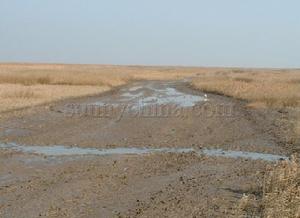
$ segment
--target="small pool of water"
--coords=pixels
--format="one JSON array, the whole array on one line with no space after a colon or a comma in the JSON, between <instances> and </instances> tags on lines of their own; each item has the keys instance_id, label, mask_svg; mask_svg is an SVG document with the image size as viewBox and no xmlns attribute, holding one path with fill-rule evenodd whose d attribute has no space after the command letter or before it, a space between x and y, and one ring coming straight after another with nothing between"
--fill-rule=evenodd
<instances>
[{"instance_id":1,"label":"small pool of water","mask_svg":"<svg viewBox=\"0 0 300 218\"><path fill-rule=\"evenodd\" d=\"M232 158L242 158L256 160L262 159L260 160L270 161L287 160L288 158L284 156L272 154L262 153L251 152L237 151L227 151L220 149L203 149L202 152L204 155L211 156L223 157Z\"/></svg>"},{"instance_id":2,"label":"small pool of water","mask_svg":"<svg viewBox=\"0 0 300 218\"><path fill-rule=\"evenodd\" d=\"M207 101L207 97L203 96L188 94L178 90L176 88L170 87L170 84L160 84L159 86L150 83L150 84L143 86L145 87L139 85L128 88L121 90L120 95L113 100L109 98L109 99L104 98L91 104L101 106L107 105L111 105L116 106L121 105L128 104L132 105L132 109L136 109L156 105L166 105L171 104L176 105L180 107L192 107L199 102L203 101Z\"/></svg>"},{"instance_id":3,"label":"small pool of water","mask_svg":"<svg viewBox=\"0 0 300 218\"><path fill-rule=\"evenodd\" d=\"M217 157L238 158L242 158L256 160L274 161L283 160L288 160L288 157L279 155L263 153L248 152L238 151L227 151L219 149L202 149L200 150L192 148L138 148L134 147L130 148L121 147L117 148L107 148L103 149L89 148L71 147L63 146L31 146L19 145L15 143L0 143L0 149L8 149L21 152L33 154L37 154L49 156L90 155L104 156L105 155L140 155L154 153L185 153L194 152L200 155L214 156Z\"/></svg>"},{"instance_id":4,"label":"small pool of water","mask_svg":"<svg viewBox=\"0 0 300 218\"><path fill-rule=\"evenodd\" d=\"M166 152L179 153L190 152L194 150L192 149L184 148L180 149L174 148L156 148L158 149L152 148L127 148L123 147L117 148L108 148L102 149L90 148L70 147L57 145L55 146L28 146L20 145L13 143L7 144L0 144L0 148L5 149L9 149L22 152L29 153L45 155L50 156L57 156L80 155L99 155L97 156L106 155L112 155L137 154L143 154L159 152Z\"/></svg>"}]
</instances>

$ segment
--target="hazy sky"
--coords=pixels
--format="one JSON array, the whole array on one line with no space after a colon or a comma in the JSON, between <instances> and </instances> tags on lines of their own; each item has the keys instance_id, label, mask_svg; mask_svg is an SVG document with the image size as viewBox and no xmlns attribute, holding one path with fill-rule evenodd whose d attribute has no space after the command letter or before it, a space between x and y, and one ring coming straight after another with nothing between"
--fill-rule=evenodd
<instances>
[{"instance_id":1,"label":"hazy sky","mask_svg":"<svg viewBox=\"0 0 300 218\"><path fill-rule=\"evenodd\" d=\"M300 0L294 0L162 0L109 0L105 1L101 0L0 0L0 62L44 62L122 64L169 65L221 66L284 67L300 67Z\"/></svg>"}]
</instances>

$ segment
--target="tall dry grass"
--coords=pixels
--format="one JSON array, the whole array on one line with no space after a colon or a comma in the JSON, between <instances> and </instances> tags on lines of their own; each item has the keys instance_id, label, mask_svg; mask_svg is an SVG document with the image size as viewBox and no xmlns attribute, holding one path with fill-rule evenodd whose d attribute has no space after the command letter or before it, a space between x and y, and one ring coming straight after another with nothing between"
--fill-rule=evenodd
<instances>
[{"instance_id":1,"label":"tall dry grass","mask_svg":"<svg viewBox=\"0 0 300 218\"><path fill-rule=\"evenodd\" d=\"M276 218L300 218L300 163L294 156L291 161L286 161L278 163L274 166L268 167L266 173L264 182L262 190L262 198L260 201L255 195L244 195L240 201L236 213L238 217L253 217Z\"/></svg>"},{"instance_id":2,"label":"tall dry grass","mask_svg":"<svg viewBox=\"0 0 300 218\"><path fill-rule=\"evenodd\" d=\"M201 68L169 67L153 67L131 66L92 65L75 65L53 64L0 64L0 112L6 111L53 101L60 99L85 95L92 95L106 91L110 88L126 84L131 81L144 79L153 80L176 79L187 77L194 76L198 73L209 72L215 71L215 69Z\"/></svg>"},{"instance_id":3,"label":"tall dry grass","mask_svg":"<svg viewBox=\"0 0 300 218\"><path fill-rule=\"evenodd\" d=\"M0 64L0 84L18 84L26 86L43 85L87 86L112 87L122 85L134 80L148 79L152 80L175 79L179 79L189 77L194 77L192 84L194 87L207 92L211 92L230 96L249 101L249 105L255 107L297 107L300 103L300 70L265 70L206 68L184 67L154 67L132 66L91 65L74 65L52 64Z\"/></svg>"},{"instance_id":4,"label":"tall dry grass","mask_svg":"<svg viewBox=\"0 0 300 218\"><path fill-rule=\"evenodd\" d=\"M72 97L78 97L82 96L93 95L106 91L111 88L107 86L82 86L50 85L36 85L26 86L19 84L0 84L0 113L3 112L22 108L36 105L43 104Z\"/></svg>"},{"instance_id":5,"label":"tall dry grass","mask_svg":"<svg viewBox=\"0 0 300 218\"><path fill-rule=\"evenodd\" d=\"M130 79L130 75L126 75L125 73L117 73L110 69L106 70L105 71L106 67L98 69L98 68L86 65L32 65L28 64L22 65L17 65L11 64L6 65L2 64L0 67L0 84L18 84L27 85L27 86L40 84L45 85L68 85L101 86L114 86L121 85L125 83Z\"/></svg>"},{"instance_id":6,"label":"tall dry grass","mask_svg":"<svg viewBox=\"0 0 300 218\"><path fill-rule=\"evenodd\" d=\"M208 72L212 72L217 71L213 68L171 67L154 67L132 66L122 66L100 65L83 65L35 64L0 64L0 83L31 85L41 84L62 85L82 85L115 86L124 84L131 80L152 79L152 80L159 79L176 79L196 75L197 73Z\"/></svg>"},{"instance_id":7,"label":"tall dry grass","mask_svg":"<svg viewBox=\"0 0 300 218\"><path fill-rule=\"evenodd\" d=\"M146 79L151 80L178 79L189 77L196 77L192 83L193 86L204 91L222 94L250 101L249 106L276 107L297 107L300 103L300 70L252 70L232 69L210 68L180 67L154 67L132 66L91 65L74 65L52 64L0 64L0 84L14 84L32 87L33 96L39 95L35 90L34 85L84 86L113 87L122 85L134 80ZM74 97L79 93L74 92ZM27 97L31 93L26 93Z\"/></svg>"},{"instance_id":8,"label":"tall dry grass","mask_svg":"<svg viewBox=\"0 0 300 218\"><path fill-rule=\"evenodd\" d=\"M286 71L256 70L242 71L233 70L230 72L222 72L210 74L204 74L199 78L195 79L192 83L194 87L206 92L210 92L224 95L249 101L249 105L255 107L296 107L300 105L300 71L294 70Z\"/></svg>"},{"instance_id":9,"label":"tall dry grass","mask_svg":"<svg viewBox=\"0 0 300 218\"><path fill-rule=\"evenodd\" d=\"M300 166L298 161L294 157L291 162L286 161L282 163L277 164L274 168L269 169L267 173L264 189L263 200L263 216L269 218L283 218L281 217L300 218Z\"/></svg>"}]
</instances>

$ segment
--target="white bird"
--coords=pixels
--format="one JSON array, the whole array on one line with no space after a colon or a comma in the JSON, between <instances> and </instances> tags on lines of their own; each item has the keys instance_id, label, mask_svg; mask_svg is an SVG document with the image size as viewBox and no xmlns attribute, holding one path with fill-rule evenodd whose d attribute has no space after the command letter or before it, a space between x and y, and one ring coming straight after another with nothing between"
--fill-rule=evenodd
<instances>
[{"instance_id":1,"label":"white bird","mask_svg":"<svg viewBox=\"0 0 300 218\"><path fill-rule=\"evenodd\" d=\"M204 94L204 100L205 102L208 101L208 97L207 94Z\"/></svg>"}]
</instances>

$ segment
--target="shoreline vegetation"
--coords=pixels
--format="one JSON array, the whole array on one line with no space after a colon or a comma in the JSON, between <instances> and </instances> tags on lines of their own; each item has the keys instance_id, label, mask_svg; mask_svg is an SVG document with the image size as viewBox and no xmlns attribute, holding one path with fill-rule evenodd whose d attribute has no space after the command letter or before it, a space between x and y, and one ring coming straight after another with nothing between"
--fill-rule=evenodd
<instances>
[{"instance_id":1,"label":"shoreline vegetation","mask_svg":"<svg viewBox=\"0 0 300 218\"><path fill-rule=\"evenodd\" d=\"M256 69L214 68L180 67L154 67L132 66L92 65L21 64L0 64L0 100L14 98L17 100L23 99L32 100L34 106L36 102L57 100L57 98L74 97L90 94L100 93L135 80L173 80L187 78L192 78L191 85L195 88L205 92L215 93L249 101L249 106L254 107L268 107L297 108L300 104L300 70ZM63 89L56 93L46 94L47 90L51 93L52 89ZM13 106L2 104L5 107L9 108L21 107L21 105ZM68 90L72 89L73 93ZM0 111L3 111L3 106Z\"/></svg>"},{"instance_id":2,"label":"shoreline vegetation","mask_svg":"<svg viewBox=\"0 0 300 218\"><path fill-rule=\"evenodd\" d=\"M294 144L299 144L300 128L300 70L259 69L215 68L179 67L153 67L131 66L91 65L36 64L0 64L0 113L25 107L38 105L68 98L90 95L95 95L135 80L170 80L192 78L191 83L193 88L206 92L229 96L247 101L247 106L254 109L268 109L287 110L294 114L289 120L295 128L290 130L296 136ZM265 217L300 217L300 165L296 157L289 162L283 162L271 167L267 171L260 202L250 196L245 195L241 201L240 209L245 213L253 211L253 207L259 208L261 214Z\"/></svg>"},{"instance_id":3,"label":"shoreline vegetation","mask_svg":"<svg viewBox=\"0 0 300 218\"><path fill-rule=\"evenodd\" d=\"M192 68L183 68L182 71L175 68L146 67L132 66L133 67L102 65L62 65L40 64L0 64L0 103L1 105L0 112L8 111L30 106L34 106L72 97L79 97L89 95L95 95L111 89L118 86L123 85L131 81L147 79L153 80L178 79L195 75L196 70ZM200 71L205 71L205 69Z\"/></svg>"}]
</instances>

